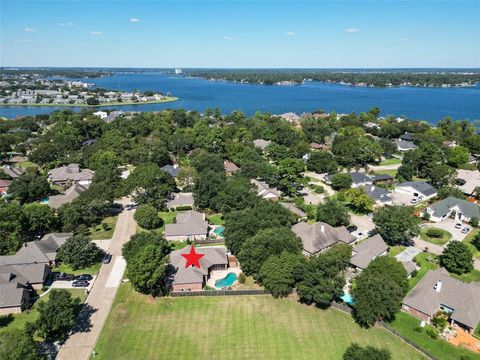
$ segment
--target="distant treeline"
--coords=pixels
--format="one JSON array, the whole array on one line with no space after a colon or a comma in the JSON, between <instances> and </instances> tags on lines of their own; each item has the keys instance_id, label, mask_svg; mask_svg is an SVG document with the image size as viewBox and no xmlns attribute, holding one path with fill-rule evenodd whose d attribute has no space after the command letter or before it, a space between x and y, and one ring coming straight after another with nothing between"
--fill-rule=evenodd
<instances>
[{"instance_id":1,"label":"distant treeline","mask_svg":"<svg viewBox=\"0 0 480 360\"><path fill-rule=\"evenodd\" d=\"M340 72L310 71L266 70L203 70L199 71L186 72L187 76L199 77L208 79L271 85L281 83L289 83L300 84L307 80L315 81L336 83L340 83L357 86L370 86L383 87L407 85L418 86L430 86L434 87L447 86L471 86L480 81L480 73L473 73L433 72L429 73L397 72Z\"/></svg>"},{"instance_id":2,"label":"distant treeline","mask_svg":"<svg viewBox=\"0 0 480 360\"><path fill-rule=\"evenodd\" d=\"M10 69L0 68L0 75L27 75L31 76L38 75L41 77L55 77L55 76L71 78L93 78L112 75L112 72L104 70L75 69L71 68L51 68L41 69L37 68L33 69Z\"/></svg>"}]
</instances>

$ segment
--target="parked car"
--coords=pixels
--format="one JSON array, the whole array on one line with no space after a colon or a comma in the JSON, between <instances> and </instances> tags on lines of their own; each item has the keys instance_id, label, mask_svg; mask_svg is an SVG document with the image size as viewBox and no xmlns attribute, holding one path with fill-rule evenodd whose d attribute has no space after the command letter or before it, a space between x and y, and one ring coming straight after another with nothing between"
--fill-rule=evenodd
<instances>
[{"instance_id":1,"label":"parked car","mask_svg":"<svg viewBox=\"0 0 480 360\"><path fill-rule=\"evenodd\" d=\"M55 278L55 280L60 281L70 281L74 280L74 276L73 274L61 273Z\"/></svg>"},{"instance_id":2,"label":"parked car","mask_svg":"<svg viewBox=\"0 0 480 360\"><path fill-rule=\"evenodd\" d=\"M358 239L356 240L360 240L363 239L367 237L367 235L363 232L357 231L359 232L353 232L352 235L353 235Z\"/></svg>"},{"instance_id":3,"label":"parked car","mask_svg":"<svg viewBox=\"0 0 480 360\"><path fill-rule=\"evenodd\" d=\"M357 230L359 228L355 225L349 225L346 229L351 233Z\"/></svg>"},{"instance_id":4,"label":"parked car","mask_svg":"<svg viewBox=\"0 0 480 360\"><path fill-rule=\"evenodd\" d=\"M378 234L378 230L375 228L367 232L368 237L371 237L377 234Z\"/></svg>"},{"instance_id":5,"label":"parked car","mask_svg":"<svg viewBox=\"0 0 480 360\"><path fill-rule=\"evenodd\" d=\"M460 223L456 223L455 225L455 229L461 229L462 228L462 224Z\"/></svg>"},{"instance_id":6,"label":"parked car","mask_svg":"<svg viewBox=\"0 0 480 360\"><path fill-rule=\"evenodd\" d=\"M88 281L84 280L77 280L72 283L73 288L74 287L88 287L90 283Z\"/></svg>"},{"instance_id":7,"label":"parked car","mask_svg":"<svg viewBox=\"0 0 480 360\"><path fill-rule=\"evenodd\" d=\"M77 282L78 281L89 281L93 279L92 275L88 274L83 274L76 277Z\"/></svg>"},{"instance_id":8,"label":"parked car","mask_svg":"<svg viewBox=\"0 0 480 360\"><path fill-rule=\"evenodd\" d=\"M112 256L111 255L107 253L108 254L105 254L102 260L103 265L104 264L108 264L111 260Z\"/></svg>"},{"instance_id":9,"label":"parked car","mask_svg":"<svg viewBox=\"0 0 480 360\"><path fill-rule=\"evenodd\" d=\"M461 233L466 234L470 231L470 228L468 227L464 227L461 231Z\"/></svg>"}]
</instances>

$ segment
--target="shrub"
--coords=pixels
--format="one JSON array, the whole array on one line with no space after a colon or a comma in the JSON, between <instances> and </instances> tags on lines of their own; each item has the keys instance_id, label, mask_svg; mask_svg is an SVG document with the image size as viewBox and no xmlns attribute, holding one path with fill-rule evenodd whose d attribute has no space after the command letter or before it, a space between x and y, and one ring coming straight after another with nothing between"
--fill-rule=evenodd
<instances>
[{"instance_id":1,"label":"shrub","mask_svg":"<svg viewBox=\"0 0 480 360\"><path fill-rule=\"evenodd\" d=\"M244 272L240 273L238 277L238 281L240 284L244 284L246 281L246 277L244 273L242 273Z\"/></svg>"},{"instance_id":2,"label":"shrub","mask_svg":"<svg viewBox=\"0 0 480 360\"><path fill-rule=\"evenodd\" d=\"M439 334L438 330L434 327L432 326L428 326L424 329L426 329L426 334L433 339L437 339Z\"/></svg>"},{"instance_id":3,"label":"shrub","mask_svg":"<svg viewBox=\"0 0 480 360\"><path fill-rule=\"evenodd\" d=\"M478 227L479 223L479 218L475 217L472 217L470 221L470 225L473 227Z\"/></svg>"},{"instance_id":4,"label":"shrub","mask_svg":"<svg viewBox=\"0 0 480 360\"><path fill-rule=\"evenodd\" d=\"M158 212L153 206L149 205L140 205L134 214L134 218L141 227L149 230L161 227L163 224L163 220L158 216Z\"/></svg>"},{"instance_id":5,"label":"shrub","mask_svg":"<svg viewBox=\"0 0 480 360\"><path fill-rule=\"evenodd\" d=\"M414 332L415 331L419 333L420 333L424 330L423 329L421 326L417 326L414 328Z\"/></svg>"},{"instance_id":6,"label":"shrub","mask_svg":"<svg viewBox=\"0 0 480 360\"><path fill-rule=\"evenodd\" d=\"M441 314L437 315L432 318L432 325L433 325L442 332L445 327L446 327L448 323L445 317Z\"/></svg>"},{"instance_id":7,"label":"shrub","mask_svg":"<svg viewBox=\"0 0 480 360\"><path fill-rule=\"evenodd\" d=\"M320 193L324 193L324 188L322 186L318 185L314 187L314 192L322 194Z\"/></svg>"},{"instance_id":8,"label":"shrub","mask_svg":"<svg viewBox=\"0 0 480 360\"><path fill-rule=\"evenodd\" d=\"M183 211L192 210L192 206L180 206L175 209L177 211Z\"/></svg>"},{"instance_id":9,"label":"shrub","mask_svg":"<svg viewBox=\"0 0 480 360\"><path fill-rule=\"evenodd\" d=\"M439 229L429 228L431 229L427 229L426 232L425 232L428 237L433 238L442 238L444 233L443 230Z\"/></svg>"},{"instance_id":10,"label":"shrub","mask_svg":"<svg viewBox=\"0 0 480 360\"><path fill-rule=\"evenodd\" d=\"M107 231L109 229L109 225L106 223L102 223L101 225L104 231Z\"/></svg>"},{"instance_id":11,"label":"shrub","mask_svg":"<svg viewBox=\"0 0 480 360\"><path fill-rule=\"evenodd\" d=\"M473 239L472 239L471 243L476 249L480 251L480 233L478 233L478 235L477 233Z\"/></svg>"}]
</instances>

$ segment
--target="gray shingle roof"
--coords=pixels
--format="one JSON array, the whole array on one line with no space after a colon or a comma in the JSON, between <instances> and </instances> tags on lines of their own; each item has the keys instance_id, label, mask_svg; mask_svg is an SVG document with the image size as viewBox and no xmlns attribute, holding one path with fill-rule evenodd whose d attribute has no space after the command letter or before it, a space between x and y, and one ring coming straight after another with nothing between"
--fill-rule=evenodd
<instances>
[{"instance_id":1,"label":"gray shingle roof","mask_svg":"<svg viewBox=\"0 0 480 360\"><path fill-rule=\"evenodd\" d=\"M4 165L2 168L3 172L9 176L13 179L14 179L22 175L23 175L24 171L23 169L7 165Z\"/></svg>"},{"instance_id":2,"label":"gray shingle roof","mask_svg":"<svg viewBox=\"0 0 480 360\"><path fill-rule=\"evenodd\" d=\"M391 180L395 179L390 175L386 174L378 174L372 178L372 181L384 181Z\"/></svg>"},{"instance_id":3,"label":"gray shingle roof","mask_svg":"<svg viewBox=\"0 0 480 360\"><path fill-rule=\"evenodd\" d=\"M16 282L11 282L13 283L0 284L0 308L4 308L15 307L21 306L23 299L28 297L28 293L24 287L20 284Z\"/></svg>"},{"instance_id":4,"label":"gray shingle roof","mask_svg":"<svg viewBox=\"0 0 480 360\"><path fill-rule=\"evenodd\" d=\"M352 172L348 173L344 173L350 175L352 179L352 184L356 184L356 185L360 184L371 183L372 182L372 178L363 173L357 172ZM328 182L331 182L332 177L336 174L333 174L325 176L325 180Z\"/></svg>"},{"instance_id":5,"label":"gray shingle roof","mask_svg":"<svg viewBox=\"0 0 480 360\"><path fill-rule=\"evenodd\" d=\"M365 185L365 193L370 197L376 201L383 202L391 202L392 198L390 197L390 193L386 190L385 189L378 186L371 185L367 185L366 187Z\"/></svg>"},{"instance_id":6,"label":"gray shingle roof","mask_svg":"<svg viewBox=\"0 0 480 360\"><path fill-rule=\"evenodd\" d=\"M193 210L180 213L176 216L176 223L172 224L165 224L165 236L178 236L191 237L203 235L206 236L208 231L208 223L205 219L205 215Z\"/></svg>"},{"instance_id":7,"label":"gray shingle roof","mask_svg":"<svg viewBox=\"0 0 480 360\"><path fill-rule=\"evenodd\" d=\"M378 234L371 237L360 243L353 248L354 255L350 258L350 263L358 268L365 269L374 258L379 256L383 253L388 250L388 245L384 241L382 237Z\"/></svg>"},{"instance_id":8,"label":"gray shingle roof","mask_svg":"<svg viewBox=\"0 0 480 360\"><path fill-rule=\"evenodd\" d=\"M441 268L436 270L430 270L420 281L407 295L403 301L404 304L432 317L438 309L440 305L446 306L454 310L450 317L455 320L474 329L480 321L480 289L480 283L471 283L467 284L451 277L445 269ZM441 282L440 291L434 289L439 280Z\"/></svg>"},{"instance_id":9,"label":"gray shingle roof","mask_svg":"<svg viewBox=\"0 0 480 360\"><path fill-rule=\"evenodd\" d=\"M349 244L357 239L343 226L335 228L325 223L319 222L313 224L309 224L305 222L301 222L292 226L292 231L301 238L304 251L310 254L314 254L340 242Z\"/></svg>"},{"instance_id":10,"label":"gray shingle roof","mask_svg":"<svg viewBox=\"0 0 480 360\"><path fill-rule=\"evenodd\" d=\"M295 215L299 216L300 217L307 217L307 215L304 211L300 209L293 203L280 202L280 206L281 205L286 208Z\"/></svg>"},{"instance_id":11,"label":"gray shingle roof","mask_svg":"<svg viewBox=\"0 0 480 360\"><path fill-rule=\"evenodd\" d=\"M78 164L71 164L53 169L48 172L48 175L52 182L56 182L75 181L75 182L82 181L90 181L93 179L94 173L93 171L86 169L81 170Z\"/></svg>"},{"instance_id":12,"label":"gray shingle roof","mask_svg":"<svg viewBox=\"0 0 480 360\"><path fill-rule=\"evenodd\" d=\"M175 193L173 199L167 202L167 208L175 208L181 206L192 206L194 205L194 201L193 194L191 193Z\"/></svg>"},{"instance_id":13,"label":"gray shingle roof","mask_svg":"<svg viewBox=\"0 0 480 360\"><path fill-rule=\"evenodd\" d=\"M262 151L266 149L267 146L271 144L271 141L266 140L262 139L257 139L253 141L255 147L260 148Z\"/></svg>"},{"instance_id":14,"label":"gray shingle roof","mask_svg":"<svg viewBox=\"0 0 480 360\"><path fill-rule=\"evenodd\" d=\"M166 165L160 168L160 169L165 172L169 173L172 177L176 177L178 174L180 170L181 169L177 166L179 165Z\"/></svg>"},{"instance_id":15,"label":"gray shingle roof","mask_svg":"<svg viewBox=\"0 0 480 360\"><path fill-rule=\"evenodd\" d=\"M397 147L397 148L407 150L416 149L417 147L412 141L408 141L399 139L396 139L394 142Z\"/></svg>"},{"instance_id":16,"label":"gray shingle roof","mask_svg":"<svg viewBox=\"0 0 480 360\"><path fill-rule=\"evenodd\" d=\"M433 204L429 207L433 212L433 216L437 217L441 217L447 215L451 210L455 206L459 208L463 215L469 218L475 217L480 219L480 208L477 204L464 200L453 197L449 197Z\"/></svg>"},{"instance_id":17,"label":"gray shingle roof","mask_svg":"<svg viewBox=\"0 0 480 360\"><path fill-rule=\"evenodd\" d=\"M80 196L81 193L87 189L87 187L80 185L75 183L75 184L70 187L70 188L66 190L64 194L54 195L49 197L48 200L48 205L54 209L58 209L59 208L63 205L71 202L75 199Z\"/></svg>"},{"instance_id":18,"label":"gray shingle roof","mask_svg":"<svg viewBox=\"0 0 480 360\"><path fill-rule=\"evenodd\" d=\"M424 195L425 196L429 196L433 195L437 193L437 189L432 186L426 182L424 181L411 181L409 182L405 182L401 183L396 187L411 187L416 190L415 191Z\"/></svg>"}]
</instances>

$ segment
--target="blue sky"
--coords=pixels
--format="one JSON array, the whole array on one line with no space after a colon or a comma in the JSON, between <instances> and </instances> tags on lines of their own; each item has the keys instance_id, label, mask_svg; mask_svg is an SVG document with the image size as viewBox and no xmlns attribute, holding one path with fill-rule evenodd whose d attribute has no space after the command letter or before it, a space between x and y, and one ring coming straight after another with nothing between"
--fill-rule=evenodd
<instances>
[{"instance_id":1,"label":"blue sky","mask_svg":"<svg viewBox=\"0 0 480 360\"><path fill-rule=\"evenodd\" d=\"M480 67L480 1L231 1L87 1L44 1L0 0L0 62L2 66L180 67L352 67L358 68L421 67Z\"/></svg>"}]
</instances>

